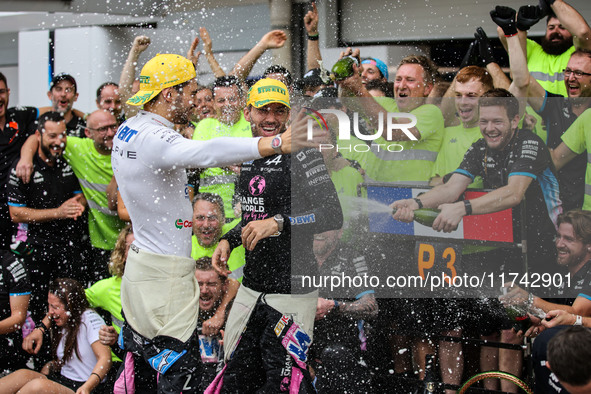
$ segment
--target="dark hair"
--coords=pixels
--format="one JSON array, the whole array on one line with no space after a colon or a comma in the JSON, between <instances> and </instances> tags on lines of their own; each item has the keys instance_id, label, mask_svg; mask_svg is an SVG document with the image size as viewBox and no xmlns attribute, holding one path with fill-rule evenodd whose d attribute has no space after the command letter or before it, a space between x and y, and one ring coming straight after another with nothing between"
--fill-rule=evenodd
<instances>
[{"instance_id":1,"label":"dark hair","mask_svg":"<svg viewBox=\"0 0 591 394\"><path fill-rule=\"evenodd\" d=\"M282 66L278 65L272 65L265 70L263 74L263 78L267 78L269 74L280 74L284 76L286 80L287 84L286 84L288 88L292 85L293 79L292 81L292 76L289 70L286 68Z\"/></svg>"},{"instance_id":2,"label":"dark hair","mask_svg":"<svg viewBox=\"0 0 591 394\"><path fill-rule=\"evenodd\" d=\"M236 76L232 75L228 75L216 78L211 89L214 96L215 96L215 88L230 87L235 86L238 88L239 96L242 97L244 93L239 80Z\"/></svg>"},{"instance_id":3,"label":"dark hair","mask_svg":"<svg viewBox=\"0 0 591 394\"><path fill-rule=\"evenodd\" d=\"M574 231L575 237L585 244L591 245L591 211L587 211L575 209L560 214L557 219L557 226L563 223L571 224Z\"/></svg>"},{"instance_id":4,"label":"dark hair","mask_svg":"<svg viewBox=\"0 0 591 394\"><path fill-rule=\"evenodd\" d=\"M550 365L552 371L560 381L575 386L583 386L591 382L591 363L588 362L591 358L591 332L588 328L581 326L572 326L560 331L548 342L547 351L547 359Z\"/></svg>"},{"instance_id":5,"label":"dark hair","mask_svg":"<svg viewBox=\"0 0 591 394\"><path fill-rule=\"evenodd\" d=\"M519 103L517 99L508 91L504 89L498 88L494 88L484 93L481 97L479 101L479 106L481 107L498 106L505 107L509 121L519 114Z\"/></svg>"},{"instance_id":6,"label":"dark hair","mask_svg":"<svg viewBox=\"0 0 591 394\"><path fill-rule=\"evenodd\" d=\"M194 197L193 202L193 206L195 205L197 201L203 200L213 204L217 206L219 209L221 214L224 215L224 203L222 197L217 194L211 193L199 193Z\"/></svg>"},{"instance_id":7,"label":"dark hair","mask_svg":"<svg viewBox=\"0 0 591 394\"><path fill-rule=\"evenodd\" d=\"M54 111L50 111L43 114L39 117L37 127L37 131L42 134L45 126L46 122L50 121L58 123L59 122L65 122L65 120L62 114L58 112Z\"/></svg>"},{"instance_id":8,"label":"dark hair","mask_svg":"<svg viewBox=\"0 0 591 394\"><path fill-rule=\"evenodd\" d=\"M100 100L101 95L104 88L108 86L113 86L117 88L119 87L117 83L113 82L105 82L99 86L96 92L96 97L97 101Z\"/></svg>"},{"instance_id":9,"label":"dark hair","mask_svg":"<svg viewBox=\"0 0 591 394\"><path fill-rule=\"evenodd\" d=\"M365 85L365 87L368 91L373 90L379 90L383 92L386 96L388 96L390 88L389 84L386 82L379 80L370 80L372 81L368 81Z\"/></svg>"},{"instance_id":10,"label":"dark hair","mask_svg":"<svg viewBox=\"0 0 591 394\"><path fill-rule=\"evenodd\" d=\"M205 271L215 271L214 266L213 268L212 258L210 257L205 256L200 258L195 261L196 269L196 270ZM222 283L223 283L228 279L226 278L228 277L217 274L220 279Z\"/></svg>"},{"instance_id":11,"label":"dark hair","mask_svg":"<svg viewBox=\"0 0 591 394\"><path fill-rule=\"evenodd\" d=\"M1 82L2 80L7 87L7 80L4 74L0 72L0 80Z\"/></svg>"},{"instance_id":12,"label":"dark hair","mask_svg":"<svg viewBox=\"0 0 591 394\"><path fill-rule=\"evenodd\" d=\"M429 85L433 85L438 74L437 70L437 66L427 57L423 55L409 55L402 59L399 64L398 68L403 65L408 64L416 64L420 65L423 69L423 73L424 83Z\"/></svg>"},{"instance_id":13,"label":"dark hair","mask_svg":"<svg viewBox=\"0 0 591 394\"><path fill-rule=\"evenodd\" d=\"M456 77L456 81L461 83L465 83L475 79L480 82L483 86L485 91L491 90L494 86L492 77L490 74L485 68L473 65L462 68L457 74Z\"/></svg>"},{"instance_id":14,"label":"dark hair","mask_svg":"<svg viewBox=\"0 0 591 394\"><path fill-rule=\"evenodd\" d=\"M548 10L548 13L546 21L546 26L547 26L552 18L558 19L556 15L553 10Z\"/></svg>"},{"instance_id":15,"label":"dark hair","mask_svg":"<svg viewBox=\"0 0 591 394\"><path fill-rule=\"evenodd\" d=\"M49 286L49 293L57 297L64 305L65 310L68 312L68 319L65 325L65 340L64 351L62 359L58 360L57 353L57 349L62 337L62 328L58 327L54 324L50 325L51 341L51 352L53 360L57 362L58 371L72 356L74 352L79 360L80 356L77 344L77 335L80 328L82 315L86 310L90 308L84 289L80 283L73 279L65 278L57 278Z\"/></svg>"}]
</instances>

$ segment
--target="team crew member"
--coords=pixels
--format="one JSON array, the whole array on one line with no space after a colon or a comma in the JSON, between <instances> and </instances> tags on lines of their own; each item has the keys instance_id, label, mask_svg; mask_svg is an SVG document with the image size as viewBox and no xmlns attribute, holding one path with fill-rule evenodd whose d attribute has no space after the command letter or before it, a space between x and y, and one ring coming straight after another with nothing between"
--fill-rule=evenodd
<instances>
[{"instance_id":1,"label":"team crew member","mask_svg":"<svg viewBox=\"0 0 591 394\"><path fill-rule=\"evenodd\" d=\"M229 316L225 336L225 360L227 364L222 380L226 390L276 392L282 389L297 389L300 383L291 372L305 370L306 352L311 340L318 292L296 295L290 293L303 293L295 284L301 283L300 274L313 275L319 271L312 250L314 233L340 228L343 222L341 210L337 195L320 153L314 149L306 149L290 155L283 154L279 150L289 116L290 105L287 87L280 81L268 78L257 82L249 91L245 116L250 123L254 136L272 136L278 147L273 157L243 163L239 181L242 211L241 226L237 226L222 238L213 256L213 262L220 270L220 263L227 260L232 249L242 244L247 250L243 281ZM281 314L291 315L300 328L295 329L303 354L295 355L282 346L279 338L288 331L288 315L283 323L286 331L278 334L271 328L281 320ZM267 328L263 330L259 329L262 320ZM238 344L238 339L246 325L246 330ZM265 299L261 304L256 304L259 298ZM297 253L291 253L292 248L297 248Z\"/></svg>"},{"instance_id":2,"label":"team crew member","mask_svg":"<svg viewBox=\"0 0 591 394\"><path fill-rule=\"evenodd\" d=\"M34 158L33 171L33 182L24 183L16 175L16 167L12 169L8 187L8 204L12 220L17 223L28 223L28 243L34 247L33 253L24 258L33 284L35 284L30 309L35 320L39 321L45 316L47 291L50 281L60 276L77 277L79 272L76 268L81 264L82 236L85 232L84 223L79 219L85 210L85 201L77 178L72 169L62 156L67 142L64 118L58 112L48 112L40 116L36 136L40 144Z\"/></svg>"},{"instance_id":3,"label":"team crew member","mask_svg":"<svg viewBox=\"0 0 591 394\"><path fill-rule=\"evenodd\" d=\"M11 238L16 229L16 227L10 219L7 203L6 187L9 177L10 169L14 161L19 157L21 148L27 138L35 132L36 126L35 122L38 116L38 112L37 108L31 107L18 107L8 108L10 92L5 75L0 72L0 249L10 250Z\"/></svg>"},{"instance_id":4,"label":"team crew member","mask_svg":"<svg viewBox=\"0 0 591 394\"><path fill-rule=\"evenodd\" d=\"M14 255L7 251L0 250L0 344L0 373L7 371L11 372L25 367L28 358L22 349L23 332L21 330L27 316L27 309L31 293L31 287L26 268L22 260L16 259Z\"/></svg>"},{"instance_id":5,"label":"team crew member","mask_svg":"<svg viewBox=\"0 0 591 394\"><path fill-rule=\"evenodd\" d=\"M271 144L272 138L220 138L205 142L187 140L172 129L175 123L185 124L194 106L192 101L198 87L195 69L190 61L178 55L161 54L148 61L142 70L140 91L127 102L133 105L144 105L144 110L120 126L115 139L112 163L121 195L134 225L136 239L132 245L121 285L121 300L126 322L122 330L123 344L126 348L141 353L147 362L161 374L158 384L160 392L197 392L201 375L196 327L197 323L199 291L194 275L195 264L191 257L191 227L192 207L185 187L187 180L185 168L219 166L240 163L276 153ZM291 131L285 134L286 144L280 148L289 153L291 147Z\"/></svg>"},{"instance_id":6,"label":"team crew member","mask_svg":"<svg viewBox=\"0 0 591 394\"><path fill-rule=\"evenodd\" d=\"M79 116L77 111L73 110L73 105L77 100L78 96L76 79L68 74L62 73L53 77L50 86L50 90L46 93L52 104L52 111L61 113L66 122L66 128L68 136L83 137L86 125L83 119Z\"/></svg>"}]
</instances>

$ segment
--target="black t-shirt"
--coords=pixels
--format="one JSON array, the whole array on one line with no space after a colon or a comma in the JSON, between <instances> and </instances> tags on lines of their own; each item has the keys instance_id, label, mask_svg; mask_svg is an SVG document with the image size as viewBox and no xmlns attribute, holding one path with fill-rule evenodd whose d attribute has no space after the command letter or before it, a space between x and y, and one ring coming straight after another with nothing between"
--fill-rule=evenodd
<instances>
[{"instance_id":1,"label":"black t-shirt","mask_svg":"<svg viewBox=\"0 0 591 394\"><path fill-rule=\"evenodd\" d=\"M343 222L343 215L336 191L328 173L321 154L316 149L307 149L292 155L275 155L242 164L239 182L239 190L242 213L241 223L224 236L233 248L241 244L241 229L251 221L271 218L280 213L284 218L284 230L279 236L272 236L261 240L253 251L246 250L246 264L244 270L243 284L252 289L259 292L288 294L292 291L291 280L302 282L298 275L315 275L319 271L312 250L313 234L340 228ZM298 251L292 254L291 249Z\"/></svg>"},{"instance_id":2,"label":"black t-shirt","mask_svg":"<svg viewBox=\"0 0 591 394\"><path fill-rule=\"evenodd\" d=\"M86 137L85 133L86 123L83 119L79 117L72 113L73 117L66 125L66 131L68 136L72 136L82 138Z\"/></svg>"},{"instance_id":3,"label":"black t-shirt","mask_svg":"<svg viewBox=\"0 0 591 394\"><path fill-rule=\"evenodd\" d=\"M561 136L576 119L578 117L573 112L569 99L562 96L548 92L543 106L538 113L543 119L546 126L547 134L547 144L549 148L554 149L562 143ZM557 172L560 189L560 194L564 210L581 209L583 204L585 183L585 175L587 159L587 155L583 151L583 154L577 156Z\"/></svg>"},{"instance_id":4,"label":"black t-shirt","mask_svg":"<svg viewBox=\"0 0 591 394\"><path fill-rule=\"evenodd\" d=\"M9 205L37 209L46 209L57 208L64 202L82 191L79 182L72 169L65 160L56 161L55 166L50 167L36 154L33 161L34 167L30 182L25 184L16 175L16 165L12 168L7 189ZM66 244L73 242L79 244L85 231L81 218L77 220L69 219L61 219L38 223L30 223L28 227L28 242L35 245Z\"/></svg>"},{"instance_id":5,"label":"black t-shirt","mask_svg":"<svg viewBox=\"0 0 591 394\"><path fill-rule=\"evenodd\" d=\"M0 204L6 205L6 186L8 180L10 169L13 163L20 155L21 147L29 136L34 133L37 125L36 120L38 116L38 112L37 108L31 107L13 107L6 110L6 123L3 130L0 130Z\"/></svg>"},{"instance_id":6,"label":"black t-shirt","mask_svg":"<svg viewBox=\"0 0 591 394\"><path fill-rule=\"evenodd\" d=\"M503 151L490 150L483 139L478 140L468 149L460 166L455 172L469 177L473 179L477 176L481 176L484 183L484 188L497 189L508 184L509 177L513 175L529 176L533 179L525 193L528 253L529 267L535 271L556 271L556 253L553 240L555 232L555 223L558 215L562 212L559 197L558 183L549 151L544 143L538 136L527 130L517 130ZM520 218L519 205L513 209L513 218Z\"/></svg>"},{"instance_id":7,"label":"black t-shirt","mask_svg":"<svg viewBox=\"0 0 591 394\"><path fill-rule=\"evenodd\" d=\"M338 312L332 312L327 314L325 318L315 322L314 333L314 342L313 347L317 350L334 343L340 343L351 348L359 348L360 344L359 335L359 320ZM345 247L345 245L339 245L319 268L319 273L320 277L331 276L351 278L369 276L368 269L368 265L365 257L353 249ZM373 289L353 286L349 287L344 286L338 290L339 292L337 301L344 301L353 302L365 295L374 293ZM319 296L324 298L331 299L335 298L329 292L327 288L322 288L320 292Z\"/></svg>"}]
</instances>

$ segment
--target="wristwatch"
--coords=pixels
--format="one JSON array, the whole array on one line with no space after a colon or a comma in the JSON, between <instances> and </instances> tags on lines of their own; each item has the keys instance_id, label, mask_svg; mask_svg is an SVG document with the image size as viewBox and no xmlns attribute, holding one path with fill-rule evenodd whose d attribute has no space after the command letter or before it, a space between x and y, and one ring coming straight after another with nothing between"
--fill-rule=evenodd
<instances>
[{"instance_id":1,"label":"wristwatch","mask_svg":"<svg viewBox=\"0 0 591 394\"><path fill-rule=\"evenodd\" d=\"M271 147L275 152L277 154L283 154L283 153L281 149L282 145L282 140L280 136L281 135L276 135L271 141Z\"/></svg>"},{"instance_id":2,"label":"wristwatch","mask_svg":"<svg viewBox=\"0 0 591 394\"><path fill-rule=\"evenodd\" d=\"M282 215L280 214L276 214L273 218L276 222L278 226L278 232L282 232L284 227L284 219Z\"/></svg>"},{"instance_id":3,"label":"wristwatch","mask_svg":"<svg viewBox=\"0 0 591 394\"><path fill-rule=\"evenodd\" d=\"M576 320L573 325L576 326L582 326L583 324L583 320L581 315L576 315Z\"/></svg>"}]
</instances>

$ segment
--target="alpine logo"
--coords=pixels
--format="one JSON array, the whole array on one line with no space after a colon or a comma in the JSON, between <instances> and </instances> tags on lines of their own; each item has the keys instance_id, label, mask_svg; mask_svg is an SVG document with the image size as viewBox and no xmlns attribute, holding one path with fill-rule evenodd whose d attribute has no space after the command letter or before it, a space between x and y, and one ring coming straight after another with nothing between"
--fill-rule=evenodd
<instances>
[{"instance_id":1,"label":"alpine logo","mask_svg":"<svg viewBox=\"0 0 591 394\"><path fill-rule=\"evenodd\" d=\"M182 219L177 219L175 222L175 227L178 229L187 228L191 228L192 226L192 221L187 220L183 221Z\"/></svg>"}]
</instances>

